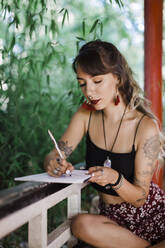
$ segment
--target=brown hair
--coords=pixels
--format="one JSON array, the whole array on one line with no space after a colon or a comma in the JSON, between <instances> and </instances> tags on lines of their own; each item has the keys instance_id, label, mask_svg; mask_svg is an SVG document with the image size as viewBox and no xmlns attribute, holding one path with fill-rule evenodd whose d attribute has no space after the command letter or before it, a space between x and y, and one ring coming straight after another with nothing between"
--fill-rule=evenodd
<instances>
[{"instance_id":1,"label":"brown hair","mask_svg":"<svg viewBox=\"0 0 165 248\"><path fill-rule=\"evenodd\" d=\"M130 108L135 108L139 111L156 120L156 118L149 108L150 104L148 100L143 97L143 93L142 91L133 77L132 71L124 57L116 47L111 43L99 40L94 40L96 41L91 41L82 46L78 54L74 60L73 64L73 68L76 73L78 64L83 71L92 76L105 74L110 73L118 77L119 82L118 87L118 91L119 91L126 105L129 105Z\"/></svg>"}]
</instances>

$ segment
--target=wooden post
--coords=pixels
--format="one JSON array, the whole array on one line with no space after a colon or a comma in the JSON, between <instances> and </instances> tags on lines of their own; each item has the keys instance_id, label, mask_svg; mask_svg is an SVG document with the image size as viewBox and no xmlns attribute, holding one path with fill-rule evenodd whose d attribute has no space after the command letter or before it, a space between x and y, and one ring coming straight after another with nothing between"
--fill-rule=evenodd
<instances>
[{"instance_id":1,"label":"wooden post","mask_svg":"<svg viewBox=\"0 0 165 248\"><path fill-rule=\"evenodd\" d=\"M81 191L80 191L76 194L74 194L69 197L68 196L67 205L67 217L70 218L74 217L77 214L81 212ZM71 237L67 243L67 247L70 248L74 246L76 243L77 245L77 239L73 236L71 236Z\"/></svg>"},{"instance_id":2,"label":"wooden post","mask_svg":"<svg viewBox=\"0 0 165 248\"><path fill-rule=\"evenodd\" d=\"M144 48L145 52L144 57L144 69L145 89L145 93L147 97L151 102L152 104L151 108L154 113L160 121L160 128L162 128L163 111L162 96L163 92L162 91L162 44L163 22L163 0L157 0L159 1L151 0L144 0L144 22L145 26L144 37ZM153 180L157 183L162 187L162 170L161 168L159 175L155 173Z\"/></svg>"},{"instance_id":3,"label":"wooden post","mask_svg":"<svg viewBox=\"0 0 165 248\"><path fill-rule=\"evenodd\" d=\"M35 217L29 221L28 230L28 240L29 248L46 248L47 246L47 210L43 210L41 214Z\"/></svg>"}]
</instances>

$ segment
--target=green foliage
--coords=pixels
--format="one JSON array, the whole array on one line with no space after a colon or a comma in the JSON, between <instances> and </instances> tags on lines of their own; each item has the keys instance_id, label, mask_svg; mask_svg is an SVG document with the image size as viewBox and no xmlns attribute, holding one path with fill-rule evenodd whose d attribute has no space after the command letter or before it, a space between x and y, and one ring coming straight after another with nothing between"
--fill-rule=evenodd
<instances>
[{"instance_id":1,"label":"green foliage","mask_svg":"<svg viewBox=\"0 0 165 248\"><path fill-rule=\"evenodd\" d=\"M27 248L28 232L28 224L23 225L20 229L19 229L9 235L1 240L0 241L0 247L5 248Z\"/></svg>"},{"instance_id":2,"label":"green foliage","mask_svg":"<svg viewBox=\"0 0 165 248\"><path fill-rule=\"evenodd\" d=\"M103 28L107 17L98 18L95 10L91 16L85 16L87 6L75 1L60 2L55 1L37 0L22 1L18 0L14 1L7 1L3 0L0 4L0 27L2 27L0 35L0 48L2 62L0 64L0 134L0 164L1 168L0 172L1 188L9 187L15 184L13 178L17 176L41 172L42 170L44 157L48 151L52 148L52 144L47 134L47 129L52 130L58 140L66 128L72 115L83 101L83 97L75 81L71 66L72 60L80 46L85 42L92 39L101 38L103 35ZM84 160L84 140L73 154L70 159L74 164ZM78 12L80 20L68 26L70 18L70 12L75 19ZM116 0L116 2L121 8L122 2ZM106 11L105 5L102 12ZM81 10L78 9L81 4Z\"/></svg>"}]
</instances>

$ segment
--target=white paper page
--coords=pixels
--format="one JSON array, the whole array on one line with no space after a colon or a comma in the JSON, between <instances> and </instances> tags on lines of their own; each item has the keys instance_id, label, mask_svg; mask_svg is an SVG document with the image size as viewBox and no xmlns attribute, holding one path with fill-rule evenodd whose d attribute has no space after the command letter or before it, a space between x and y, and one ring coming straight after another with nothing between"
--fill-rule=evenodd
<instances>
[{"instance_id":1,"label":"white paper page","mask_svg":"<svg viewBox=\"0 0 165 248\"><path fill-rule=\"evenodd\" d=\"M87 175L85 174L89 171L87 170L74 170L73 169L71 177L65 174L61 175L63 176L57 177L53 177L48 175L48 173L44 173L31 175L27 176L19 177L15 178L15 181L27 181L42 182L59 183L82 183L91 177L91 175Z\"/></svg>"}]
</instances>

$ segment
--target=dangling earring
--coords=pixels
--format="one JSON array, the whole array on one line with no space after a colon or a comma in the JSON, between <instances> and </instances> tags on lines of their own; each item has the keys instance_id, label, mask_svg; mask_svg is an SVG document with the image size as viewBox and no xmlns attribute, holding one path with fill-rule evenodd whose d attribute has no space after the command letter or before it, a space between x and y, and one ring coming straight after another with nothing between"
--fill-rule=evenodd
<instances>
[{"instance_id":1,"label":"dangling earring","mask_svg":"<svg viewBox=\"0 0 165 248\"><path fill-rule=\"evenodd\" d=\"M120 102L120 100L119 95L117 95L114 101L115 106L117 106Z\"/></svg>"}]
</instances>

